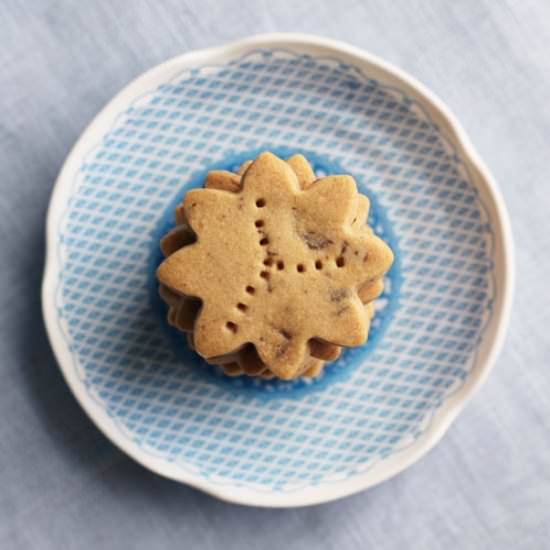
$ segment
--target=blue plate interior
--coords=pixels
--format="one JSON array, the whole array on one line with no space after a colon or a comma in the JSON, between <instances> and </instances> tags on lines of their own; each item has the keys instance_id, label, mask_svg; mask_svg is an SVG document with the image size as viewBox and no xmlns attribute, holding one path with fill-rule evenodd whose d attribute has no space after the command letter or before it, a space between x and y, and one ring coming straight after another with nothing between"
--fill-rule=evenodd
<instances>
[{"instance_id":1,"label":"blue plate interior","mask_svg":"<svg viewBox=\"0 0 550 550\"><path fill-rule=\"evenodd\" d=\"M475 363L476 351L490 316L493 293L493 237L490 221L459 157L419 105L397 89L382 86L352 66L286 51L260 50L219 67L198 67L158 87L131 105L82 164L59 231L62 267L57 296L59 319L80 378L92 397L106 410L123 434L144 450L216 482L239 484L265 491L290 489L350 477L409 445L429 424L430 416L463 381ZM262 150L272 150L284 158L297 151L311 158L318 173L351 173L372 202L370 222L392 247L397 256L367 347L349 351L314 383L257 382L227 379L186 350L182 337L165 326L163 309L156 295L153 272L160 259L157 240L171 225L173 208L187 188L199 185L208 168L233 168Z\"/></svg>"}]
</instances>

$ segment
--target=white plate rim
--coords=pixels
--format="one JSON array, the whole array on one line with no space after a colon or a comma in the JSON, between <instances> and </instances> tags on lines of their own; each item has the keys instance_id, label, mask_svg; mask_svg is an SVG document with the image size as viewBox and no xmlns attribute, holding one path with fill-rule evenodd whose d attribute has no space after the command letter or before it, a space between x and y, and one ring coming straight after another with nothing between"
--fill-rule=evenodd
<instances>
[{"instance_id":1,"label":"white plate rim","mask_svg":"<svg viewBox=\"0 0 550 550\"><path fill-rule=\"evenodd\" d=\"M101 431L118 447L143 466L164 477L190 485L221 499L242 504L269 507L290 507L316 504L337 499L371 487L405 470L434 447L475 392L488 376L502 347L511 312L515 275L514 253L511 226L505 205L495 180L475 150L461 125L445 104L421 83L400 69L370 53L340 41L299 33L274 33L253 36L221 47L194 51L177 56L149 70L131 82L104 107L83 132L65 160L54 186L46 219L46 257L42 289L42 308L47 331L54 353L67 384L86 413ZM406 451L390 457L363 473L341 481L310 486L291 492L258 492L243 486L214 484L208 479L141 450L135 442L123 435L106 412L86 391L74 368L69 350L60 330L55 299L55 290L61 265L56 243L60 218L82 160L98 142L124 108L151 88L150 81L161 75L167 80L188 68L214 62L219 63L232 59L254 48L297 48L334 57L381 74L398 82L430 108L448 139L457 146L485 197L491 201L495 216L492 220L502 255L498 273L502 295L499 301L492 338L483 356L478 358L476 367L459 390L446 399L444 404L434 412L429 427Z\"/></svg>"}]
</instances>

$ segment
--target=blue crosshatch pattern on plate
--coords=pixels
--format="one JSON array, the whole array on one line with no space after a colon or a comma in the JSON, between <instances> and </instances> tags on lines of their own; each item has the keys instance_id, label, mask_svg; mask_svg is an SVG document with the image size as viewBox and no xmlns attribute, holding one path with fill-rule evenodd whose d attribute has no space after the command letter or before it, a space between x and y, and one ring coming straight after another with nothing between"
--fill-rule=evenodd
<instances>
[{"instance_id":1,"label":"blue crosshatch pattern on plate","mask_svg":"<svg viewBox=\"0 0 550 550\"><path fill-rule=\"evenodd\" d=\"M60 230L61 274L57 297L60 321L82 382L127 437L146 451L215 482L242 485L264 491L287 490L350 477L406 447L427 428L431 416L449 394L460 386L474 364L477 347L490 314L494 288L492 268L493 238L488 216L458 156L419 105L395 88L384 87L352 66L285 51L259 50L222 66L195 68L142 97L124 113L82 164ZM254 390L219 383L200 372L200 364L183 364L150 300L151 247L161 219L185 183L221 161L261 149L308 151L358 177L386 217L378 229L395 239L399 277L390 283L386 302L395 304L383 336L347 375L311 388L295 388L265 400L266 388Z\"/></svg>"}]
</instances>

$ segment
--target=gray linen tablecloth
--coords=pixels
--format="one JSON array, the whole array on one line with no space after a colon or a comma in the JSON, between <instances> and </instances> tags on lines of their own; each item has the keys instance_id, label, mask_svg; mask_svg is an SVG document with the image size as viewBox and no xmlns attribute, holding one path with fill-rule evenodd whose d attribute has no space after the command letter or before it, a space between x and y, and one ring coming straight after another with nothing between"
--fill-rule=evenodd
<instances>
[{"instance_id":1,"label":"gray linen tablecloth","mask_svg":"<svg viewBox=\"0 0 550 550\"><path fill-rule=\"evenodd\" d=\"M247 0L98 1L2 0L0 7L0 549L145 549L178 548L225 549L424 549L550 548L550 93L550 3L540 0L422 2L278 0L274 2ZM41 320L39 291L44 257L44 218L54 179L70 147L97 111L126 83L146 69L180 52L221 44L253 33L284 30L309 32L345 40L376 53L412 73L442 97L461 120L500 184L511 214L517 250L518 284L513 318L506 344L493 374L435 450L403 474L367 492L333 503L295 510L262 510L230 505L157 476L138 466L107 441L86 417L65 385L49 346Z\"/></svg>"}]
</instances>

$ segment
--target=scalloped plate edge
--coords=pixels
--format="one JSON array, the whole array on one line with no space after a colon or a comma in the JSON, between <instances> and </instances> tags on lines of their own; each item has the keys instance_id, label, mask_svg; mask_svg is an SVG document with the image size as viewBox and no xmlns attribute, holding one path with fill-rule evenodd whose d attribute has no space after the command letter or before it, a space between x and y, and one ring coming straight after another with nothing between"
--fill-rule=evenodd
<instances>
[{"instance_id":1,"label":"scalloped plate edge","mask_svg":"<svg viewBox=\"0 0 550 550\"><path fill-rule=\"evenodd\" d=\"M173 58L149 70L130 83L107 104L84 131L68 155L56 181L48 210L46 225L46 260L42 288L42 309L48 336L64 377L73 393L87 414L111 441L136 461L159 475L193 486L221 499L242 504L269 507L290 507L316 504L341 498L371 487L401 472L418 460L434 447L469 400L487 377L502 347L511 312L515 275L514 254L511 227L507 211L496 182L474 149L462 126L444 103L423 85L400 69L367 52L339 41L302 34L275 33L258 35L221 47L190 52ZM338 482L324 483L289 492L262 492L232 484L222 485L145 452L133 441L125 437L105 411L86 391L74 367L68 347L62 336L55 296L61 262L57 240L59 220L82 160L110 127L123 109L151 88L151 82L171 80L185 69L213 62L220 64L231 60L254 48L287 48L307 54L334 58L360 68L385 84L396 84L421 103L441 132L455 147L464 160L471 180L485 200L496 236L495 271L498 292L493 307L493 319L478 349L476 365L460 389L446 399L443 405L431 416L429 428L407 449L379 462L365 472Z\"/></svg>"}]
</instances>

